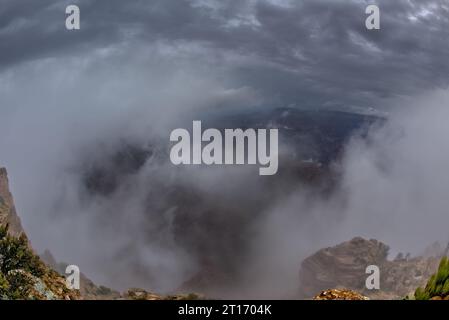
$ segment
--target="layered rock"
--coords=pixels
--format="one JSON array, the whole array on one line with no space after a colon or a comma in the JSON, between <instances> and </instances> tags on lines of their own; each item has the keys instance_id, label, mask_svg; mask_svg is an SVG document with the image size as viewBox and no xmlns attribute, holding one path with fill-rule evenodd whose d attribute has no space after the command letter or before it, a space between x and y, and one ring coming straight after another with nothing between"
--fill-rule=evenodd
<instances>
[{"instance_id":1,"label":"layered rock","mask_svg":"<svg viewBox=\"0 0 449 320\"><path fill-rule=\"evenodd\" d=\"M393 299L402 298L411 293L418 287L424 285L428 279L437 268L440 257L430 257L398 258L392 261L388 260L389 247L381 242L374 240L366 240L362 238L356 238L336 246L320 250L303 261L300 271L300 286L299 293L301 298L309 298L324 290L331 288L345 288L357 291L374 299ZM366 269L368 265L377 265L380 270L380 290L367 290L365 283L367 278Z\"/></svg>"}]
</instances>

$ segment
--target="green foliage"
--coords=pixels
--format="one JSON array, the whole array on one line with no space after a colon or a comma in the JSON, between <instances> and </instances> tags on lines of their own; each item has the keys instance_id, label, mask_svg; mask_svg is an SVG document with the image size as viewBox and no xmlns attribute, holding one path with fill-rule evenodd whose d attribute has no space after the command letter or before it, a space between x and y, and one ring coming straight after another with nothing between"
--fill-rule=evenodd
<instances>
[{"instance_id":1,"label":"green foliage","mask_svg":"<svg viewBox=\"0 0 449 320\"><path fill-rule=\"evenodd\" d=\"M113 293L111 289L104 286L99 286L98 293L100 295L108 295Z\"/></svg>"},{"instance_id":2,"label":"green foliage","mask_svg":"<svg viewBox=\"0 0 449 320\"><path fill-rule=\"evenodd\" d=\"M415 292L415 300L429 300L431 297L428 292L427 292L423 289L420 287L418 287Z\"/></svg>"},{"instance_id":3,"label":"green foliage","mask_svg":"<svg viewBox=\"0 0 449 320\"><path fill-rule=\"evenodd\" d=\"M431 277L428 281L425 288L417 288L415 292L415 300L429 300L432 298L437 296L442 297L449 295L449 261L447 257L443 257L439 265L438 271L433 275Z\"/></svg>"},{"instance_id":4,"label":"green foliage","mask_svg":"<svg viewBox=\"0 0 449 320\"><path fill-rule=\"evenodd\" d=\"M0 238L1 240L5 238L7 235L8 230L8 226L2 227L4 226L0 226Z\"/></svg>"},{"instance_id":5,"label":"green foliage","mask_svg":"<svg viewBox=\"0 0 449 320\"><path fill-rule=\"evenodd\" d=\"M6 295L8 299L18 300L19 299L28 299L33 285L33 281L29 276L24 273L20 272L10 272L7 276L7 280L9 284L9 289L7 295Z\"/></svg>"},{"instance_id":6,"label":"green foliage","mask_svg":"<svg viewBox=\"0 0 449 320\"><path fill-rule=\"evenodd\" d=\"M46 273L45 267L38 257L32 252L28 245L28 241L25 236L15 237L8 235L8 226L0 226L0 299L25 299L29 298L29 294L33 284L31 276L40 277Z\"/></svg>"},{"instance_id":7,"label":"green foliage","mask_svg":"<svg viewBox=\"0 0 449 320\"><path fill-rule=\"evenodd\" d=\"M449 278L445 281L442 291L443 295L447 296L448 294L449 296Z\"/></svg>"},{"instance_id":8,"label":"green foliage","mask_svg":"<svg viewBox=\"0 0 449 320\"><path fill-rule=\"evenodd\" d=\"M7 299L9 295L10 285L8 281L4 275L0 271L0 299Z\"/></svg>"}]
</instances>

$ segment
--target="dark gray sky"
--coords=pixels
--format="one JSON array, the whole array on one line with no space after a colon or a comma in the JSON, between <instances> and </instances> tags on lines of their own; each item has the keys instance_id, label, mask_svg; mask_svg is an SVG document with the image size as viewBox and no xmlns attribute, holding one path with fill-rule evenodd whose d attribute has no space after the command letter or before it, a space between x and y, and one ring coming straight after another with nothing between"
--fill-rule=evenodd
<instances>
[{"instance_id":1,"label":"dark gray sky","mask_svg":"<svg viewBox=\"0 0 449 320\"><path fill-rule=\"evenodd\" d=\"M10 69L22 64L41 59L88 55L96 50L120 48L131 53L141 46L164 46L165 50L181 53L225 76L229 88L244 87L251 88L280 103L316 107L335 104L382 107L379 99L447 86L449 78L449 2L445 0L347 0L343 1L325 0L290 1L286 0L231 0L227 1L207 0L153 0L149 1L93 0L66 1L2 0L0 8L0 70ZM65 5L78 4L81 11L81 31L66 31L65 26ZM365 7L374 3L381 8L381 31L365 29Z\"/></svg>"}]
</instances>

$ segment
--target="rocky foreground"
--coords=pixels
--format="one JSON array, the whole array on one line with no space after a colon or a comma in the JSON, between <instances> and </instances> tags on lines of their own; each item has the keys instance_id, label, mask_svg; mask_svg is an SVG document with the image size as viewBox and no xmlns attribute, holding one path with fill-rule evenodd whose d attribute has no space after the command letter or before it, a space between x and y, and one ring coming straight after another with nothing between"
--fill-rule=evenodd
<instances>
[{"instance_id":1,"label":"rocky foreground","mask_svg":"<svg viewBox=\"0 0 449 320\"><path fill-rule=\"evenodd\" d=\"M326 290L322 292L318 295L313 298L313 300L369 300L369 298L351 290L344 289L338 290L340 289L329 289L331 290Z\"/></svg>"}]
</instances>

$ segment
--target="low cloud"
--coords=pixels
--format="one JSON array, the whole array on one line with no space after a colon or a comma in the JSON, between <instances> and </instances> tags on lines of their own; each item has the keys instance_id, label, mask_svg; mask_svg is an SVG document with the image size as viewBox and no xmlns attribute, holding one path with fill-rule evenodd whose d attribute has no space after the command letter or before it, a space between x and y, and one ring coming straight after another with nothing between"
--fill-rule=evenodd
<instances>
[{"instance_id":1,"label":"low cloud","mask_svg":"<svg viewBox=\"0 0 449 320\"><path fill-rule=\"evenodd\" d=\"M5 1L0 10L0 162L8 168L19 213L32 242L39 251L49 247L58 259L75 264L95 280L118 288L140 286L163 291L174 290L206 266L227 271L240 281L241 288L217 288L223 296L256 296L261 292L273 298L294 292L300 260L325 245L331 245L357 235L378 238L398 250L417 253L433 240L447 241L446 191L449 187L447 138L448 32L448 8L443 0L421 2L378 0L382 16L380 32L368 32L364 27L366 1L186 1L125 2L121 1L73 1L81 7L81 32L68 34L64 27L64 2L12 1ZM344 155L334 168L340 178L330 194L288 180L272 185L255 177L250 170L182 170L165 161L170 130L215 112L238 112L290 106L311 110L336 107L375 107L390 112L386 124L372 129L366 138L356 137L345 146ZM92 194L85 185L86 174L102 165L115 170L117 151L136 146L153 151L138 169L120 173L106 194ZM285 154L299 153L282 146Z\"/></svg>"}]
</instances>

